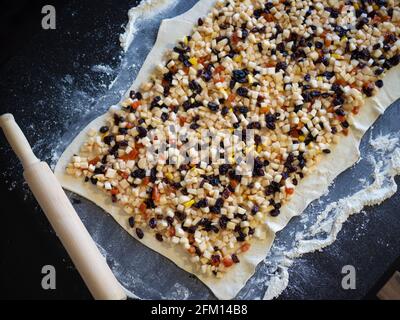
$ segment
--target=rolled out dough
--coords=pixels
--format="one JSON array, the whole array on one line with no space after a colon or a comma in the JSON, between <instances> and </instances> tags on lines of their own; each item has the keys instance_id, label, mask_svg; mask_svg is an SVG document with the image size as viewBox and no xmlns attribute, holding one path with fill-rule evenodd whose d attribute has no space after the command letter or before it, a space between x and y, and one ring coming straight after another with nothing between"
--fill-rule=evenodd
<instances>
[{"instance_id":1,"label":"rolled out dough","mask_svg":"<svg viewBox=\"0 0 400 320\"><path fill-rule=\"evenodd\" d=\"M400 97L400 65L389 71L384 79L384 86L379 92L377 96L367 99L365 104L357 115L353 117L354 123L350 128L348 136L342 137L340 143L333 148L331 153L324 157L313 171L300 182L295 193L287 204L281 208L281 214L276 217L271 217L265 222L269 231L266 240L253 239L251 249L247 252L241 255L241 263L234 265L220 280L213 277L208 277L194 271L187 255L182 248L159 242L153 237L145 237L140 241L150 248L168 258L181 268L196 275L200 280L210 288L218 299L230 299L234 298L250 277L254 274L256 266L265 258L272 245L276 233L285 227L291 218L301 214L310 202L320 197L327 191L329 186L339 174L356 163L360 156L359 148L360 140L366 131L385 110L391 104ZM90 200L108 212L128 233L137 238L132 228L127 224L127 215L117 206L113 205L108 196L100 191L94 186L85 184L79 179L70 176L65 173L65 168L73 155L79 153L80 148L86 139L88 131L92 128L99 128L104 124L107 114L97 118L87 125L76 137L60 157L55 169L55 174L64 188L80 195ZM148 77L157 63L161 62L166 48L172 48L176 42L190 33L198 18L206 15L214 4L216 0L200 0L192 9L185 13L172 19L162 20L156 43L146 59L135 81L126 94L132 89L137 89Z\"/></svg>"}]
</instances>

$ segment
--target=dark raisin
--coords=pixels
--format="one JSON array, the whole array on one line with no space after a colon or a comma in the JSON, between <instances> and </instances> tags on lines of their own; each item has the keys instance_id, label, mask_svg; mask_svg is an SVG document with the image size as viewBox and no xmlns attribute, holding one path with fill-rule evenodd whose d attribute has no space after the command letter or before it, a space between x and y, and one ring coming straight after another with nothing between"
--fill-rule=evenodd
<instances>
[{"instance_id":1,"label":"dark raisin","mask_svg":"<svg viewBox=\"0 0 400 320\"><path fill-rule=\"evenodd\" d=\"M160 233L156 233L155 236L156 239L161 242L163 241L163 237Z\"/></svg>"},{"instance_id":2,"label":"dark raisin","mask_svg":"<svg viewBox=\"0 0 400 320\"><path fill-rule=\"evenodd\" d=\"M128 221L131 228L133 228L135 224L135 222L134 217L129 217Z\"/></svg>"},{"instance_id":3,"label":"dark raisin","mask_svg":"<svg viewBox=\"0 0 400 320\"><path fill-rule=\"evenodd\" d=\"M180 222L182 222L186 219L186 215L187 216L185 212L182 212L179 211L175 212L175 215Z\"/></svg>"},{"instance_id":4,"label":"dark raisin","mask_svg":"<svg viewBox=\"0 0 400 320\"><path fill-rule=\"evenodd\" d=\"M224 106L221 111L221 115L223 116L227 115L229 111L228 107Z\"/></svg>"},{"instance_id":5,"label":"dark raisin","mask_svg":"<svg viewBox=\"0 0 400 320\"><path fill-rule=\"evenodd\" d=\"M207 82L211 80L212 78L212 74L211 65L208 65L203 71L202 75L203 79Z\"/></svg>"},{"instance_id":6,"label":"dark raisin","mask_svg":"<svg viewBox=\"0 0 400 320\"><path fill-rule=\"evenodd\" d=\"M143 138L147 136L147 131L144 127L140 126L139 126L135 129L137 129L139 138Z\"/></svg>"},{"instance_id":7,"label":"dark raisin","mask_svg":"<svg viewBox=\"0 0 400 320\"><path fill-rule=\"evenodd\" d=\"M334 72L326 71L323 73L323 76L328 80L329 80L335 76L335 73Z\"/></svg>"},{"instance_id":8,"label":"dark raisin","mask_svg":"<svg viewBox=\"0 0 400 320\"><path fill-rule=\"evenodd\" d=\"M252 176L255 177L261 177L265 175L264 169L262 168L256 167L253 169Z\"/></svg>"},{"instance_id":9,"label":"dark raisin","mask_svg":"<svg viewBox=\"0 0 400 320\"><path fill-rule=\"evenodd\" d=\"M382 88L384 84L382 80L377 80L375 83L375 84L378 88Z\"/></svg>"},{"instance_id":10,"label":"dark raisin","mask_svg":"<svg viewBox=\"0 0 400 320\"><path fill-rule=\"evenodd\" d=\"M96 167L94 171L94 174L104 174L106 169L104 165L99 166L101 167Z\"/></svg>"},{"instance_id":11,"label":"dark raisin","mask_svg":"<svg viewBox=\"0 0 400 320\"><path fill-rule=\"evenodd\" d=\"M107 135L109 136L105 136L103 139L104 143L107 143L105 144L110 145L113 140L114 142L114 136L112 135Z\"/></svg>"},{"instance_id":12,"label":"dark raisin","mask_svg":"<svg viewBox=\"0 0 400 320\"><path fill-rule=\"evenodd\" d=\"M285 52L285 44L283 42L279 42L281 43L277 44L276 49L280 52L282 53Z\"/></svg>"},{"instance_id":13,"label":"dark raisin","mask_svg":"<svg viewBox=\"0 0 400 320\"><path fill-rule=\"evenodd\" d=\"M218 111L219 106L217 106L219 105L213 102L209 102L208 104L208 108L212 111L214 112Z\"/></svg>"},{"instance_id":14,"label":"dark raisin","mask_svg":"<svg viewBox=\"0 0 400 320\"><path fill-rule=\"evenodd\" d=\"M260 135L256 134L254 136L254 140L256 145L260 145L262 143L262 139Z\"/></svg>"},{"instance_id":15,"label":"dark raisin","mask_svg":"<svg viewBox=\"0 0 400 320\"><path fill-rule=\"evenodd\" d=\"M270 215L274 217L278 216L280 214L280 210L275 208L276 209L274 209L270 211Z\"/></svg>"},{"instance_id":16,"label":"dark raisin","mask_svg":"<svg viewBox=\"0 0 400 320\"><path fill-rule=\"evenodd\" d=\"M388 44L384 44L383 46L383 50L386 52L388 52L391 48L392 47Z\"/></svg>"},{"instance_id":17,"label":"dark raisin","mask_svg":"<svg viewBox=\"0 0 400 320\"><path fill-rule=\"evenodd\" d=\"M196 123L192 123L190 126L190 129L195 130L197 130L200 126L200 125Z\"/></svg>"},{"instance_id":18,"label":"dark raisin","mask_svg":"<svg viewBox=\"0 0 400 320\"><path fill-rule=\"evenodd\" d=\"M211 263L214 265L218 265L220 262L220 256L218 255L212 255L211 258Z\"/></svg>"},{"instance_id":19,"label":"dark raisin","mask_svg":"<svg viewBox=\"0 0 400 320\"><path fill-rule=\"evenodd\" d=\"M247 77L248 73L247 70L233 70L232 75L233 80L239 83L246 83L248 82Z\"/></svg>"},{"instance_id":20,"label":"dark raisin","mask_svg":"<svg viewBox=\"0 0 400 320\"><path fill-rule=\"evenodd\" d=\"M157 220L155 218L151 218L149 221L149 227L153 229L157 226Z\"/></svg>"},{"instance_id":21,"label":"dark raisin","mask_svg":"<svg viewBox=\"0 0 400 320\"><path fill-rule=\"evenodd\" d=\"M146 208L148 208L152 209L156 208L156 206L153 200L153 199L150 198L145 200ZM151 191L153 189L150 189L150 193Z\"/></svg>"},{"instance_id":22,"label":"dark raisin","mask_svg":"<svg viewBox=\"0 0 400 320\"><path fill-rule=\"evenodd\" d=\"M334 18L334 19L338 18L339 14L338 10L337 10L333 8L326 8L325 10L329 12L330 13L330 17Z\"/></svg>"},{"instance_id":23,"label":"dark raisin","mask_svg":"<svg viewBox=\"0 0 400 320\"><path fill-rule=\"evenodd\" d=\"M214 205L215 206L210 206L210 212L213 213L220 214L221 210L221 207Z\"/></svg>"},{"instance_id":24,"label":"dark raisin","mask_svg":"<svg viewBox=\"0 0 400 320\"><path fill-rule=\"evenodd\" d=\"M136 234L140 240L141 239L144 237L144 233L143 232L140 228L136 228Z\"/></svg>"},{"instance_id":25,"label":"dark raisin","mask_svg":"<svg viewBox=\"0 0 400 320\"><path fill-rule=\"evenodd\" d=\"M167 121L169 117L168 113L165 112L161 114L161 119L163 122Z\"/></svg>"},{"instance_id":26,"label":"dark raisin","mask_svg":"<svg viewBox=\"0 0 400 320\"><path fill-rule=\"evenodd\" d=\"M253 205L253 206L251 210L251 214L254 215L259 211L259 207L257 205Z\"/></svg>"},{"instance_id":27,"label":"dark raisin","mask_svg":"<svg viewBox=\"0 0 400 320\"><path fill-rule=\"evenodd\" d=\"M276 126L275 128L275 123L273 122L267 122L267 124L266 124L268 129L273 130L275 130Z\"/></svg>"},{"instance_id":28,"label":"dark raisin","mask_svg":"<svg viewBox=\"0 0 400 320\"><path fill-rule=\"evenodd\" d=\"M384 43L394 43L397 39L395 35L393 34L388 34L385 36Z\"/></svg>"},{"instance_id":29,"label":"dark raisin","mask_svg":"<svg viewBox=\"0 0 400 320\"><path fill-rule=\"evenodd\" d=\"M198 82L194 80L193 80L189 82L189 87L193 92L198 94L201 93L202 89L202 88Z\"/></svg>"},{"instance_id":30,"label":"dark raisin","mask_svg":"<svg viewBox=\"0 0 400 320\"><path fill-rule=\"evenodd\" d=\"M222 207L224 202L225 201L221 198L218 198L215 203L215 206Z\"/></svg>"},{"instance_id":31,"label":"dark raisin","mask_svg":"<svg viewBox=\"0 0 400 320\"><path fill-rule=\"evenodd\" d=\"M256 19L260 18L263 13L263 10L261 9L258 9L254 10L253 14Z\"/></svg>"},{"instance_id":32,"label":"dark raisin","mask_svg":"<svg viewBox=\"0 0 400 320\"><path fill-rule=\"evenodd\" d=\"M114 121L115 125L119 125L120 122L124 122L125 119L124 118L119 116L118 114L114 114Z\"/></svg>"},{"instance_id":33,"label":"dark raisin","mask_svg":"<svg viewBox=\"0 0 400 320\"><path fill-rule=\"evenodd\" d=\"M132 99L134 99L136 94L135 90L131 90L129 93L129 97Z\"/></svg>"},{"instance_id":34,"label":"dark raisin","mask_svg":"<svg viewBox=\"0 0 400 320\"><path fill-rule=\"evenodd\" d=\"M222 229L226 229L227 223L229 220L230 219L226 217L228 216L222 215L219 220L219 224L221 228Z\"/></svg>"},{"instance_id":35,"label":"dark raisin","mask_svg":"<svg viewBox=\"0 0 400 320\"><path fill-rule=\"evenodd\" d=\"M345 116L346 114L344 110L341 108L339 108L335 110L335 113L340 116Z\"/></svg>"},{"instance_id":36,"label":"dark raisin","mask_svg":"<svg viewBox=\"0 0 400 320\"><path fill-rule=\"evenodd\" d=\"M157 179L157 171L156 167L153 167L150 171L150 182L155 183Z\"/></svg>"},{"instance_id":37,"label":"dark raisin","mask_svg":"<svg viewBox=\"0 0 400 320\"><path fill-rule=\"evenodd\" d=\"M146 175L146 171L143 169L139 169L141 168L137 169L131 173L131 176L134 178L138 178L143 179Z\"/></svg>"},{"instance_id":38,"label":"dark raisin","mask_svg":"<svg viewBox=\"0 0 400 320\"><path fill-rule=\"evenodd\" d=\"M337 25L334 29L336 33L337 33L340 38L344 37L344 35L345 37L348 30L342 27Z\"/></svg>"},{"instance_id":39,"label":"dark raisin","mask_svg":"<svg viewBox=\"0 0 400 320\"><path fill-rule=\"evenodd\" d=\"M325 65L325 66L329 66L329 58L327 56L323 56L321 59L321 63Z\"/></svg>"},{"instance_id":40,"label":"dark raisin","mask_svg":"<svg viewBox=\"0 0 400 320\"><path fill-rule=\"evenodd\" d=\"M260 122L256 121L258 122L252 122L247 125L247 129L261 129L261 126Z\"/></svg>"},{"instance_id":41,"label":"dark raisin","mask_svg":"<svg viewBox=\"0 0 400 320\"><path fill-rule=\"evenodd\" d=\"M359 29L357 30L361 29L364 25L368 24L369 20L367 17L361 17L358 21L356 25L356 29Z\"/></svg>"},{"instance_id":42,"label":"dark raisin","mask_svg":"<svg viewBox=\"0 0 400 320\"><path fill-rule=\"evenodd\" d=\"M231 168L231 165L229 164L221 164L219 167L219 174L222 175L226 175Z\"/></svg>"},{"instance_id":43,"label":"dark raisin","mask_svg":"<svg viewBox=\"0 0 400 320\"><path fill-rule=\"evenodd\" d=\"M248 89L244 87L239 87L236 91L237 94L242 97L247 97L249 93L249 89Z\"/></svg>"},{"instance_id":44,"label":"dark raisin","mask_svg":"<svg viewBox=\"0 0 400 320\"><path fill-rule=\"evenodd\" d=\"M371 97L373 94L374 86L370 84L363 86L362 90L364 94L368 97Z\"/></svg>"},{"instance_id":45,"label":"dark raisin","mask_svg":"<svg viewBox=\"0 0 400 320\"><path fill-rule=\"evenodd\" d=\"M236 129L240 127L240 122L235 122L237 123L233 123L233 125L232 125L234 129Z\"/></svg>"},{"instance_id":46,"label":"dark raisin","mask_svg":"<svg viewBox=\"0 0 400 320\"><path fill-rule=\"evenodd\" d=\"M235 263L239 263L240 261L237 255L236 254L232 254L231 257L233 262Z\"/></svg>"},{"instance_id":47,"label":"dark raisin","mask_svg":"<svg viewBox=\"0 0 400 320\"><path fill-rule=\"evenodd\" d=\"M336 97L332 100L333 106L339 106L344 104L344 102L345 102L343 97Z\"/></svg>"},{"instance_id":48,"label":"dark raisin","mask_svg":"<svg viewBox=\"0 0 400 320\"><path fill-rule=\"evenodd\" d=\"M249 108L245 106L240 106L238 109L238 111L242 114L246 116L249 111Z\"/></svg>"},{"instance_id":49,"label":"dark raisin","mask_svg":"<svg viewBox=\"0 0 400 320\"><path fill-rule=\"evenodd\" d=\"M238 234L239 234L236 238L238 242L244 242L246 240L246 236L242 230L238 230Z\"/></svg>"},{"instance_id":50,"label":"dark raisin","mask_svg":"<svg viewBox=\"0 0 400 320\"><path fill-rule=\"evenodd\" d=\"M381 44L379 43L377 43L373 45L373 50L378 50L381 46Z\"/></svg>"},{"instance_id":51,"label":"dark raisin","mask_svg":"<svg viewBox=\"0 0 400 320\"><path fill-rule=\"evenodd\" d=\"M225 188L222 193L222 197L225 199L229 198L230 194L231 196L231 190L230 192L229 188Z\"/></svg>"},{"instance_id":52,"label":"dark raisin","mask_svg":"<svg viewBox=\"0 0 400 320\"><path fill-rule=\"evenodd\" d=\"M241 39L244 40L248 37L249 33L247 29L242 28L241 30L242 34L242 35Z\"/></svg>"},{"instance_id":53,"label":"dark raisin","mask_svg":"<svg viewBox=\"0 0 400 320\"><path fill-rule=\"evenodd\" d=\"M391 66L397 66L399 64L400 60L400 55L396 55L391 58L389 60Z\"/></svg>"},{"instance_id":54,"label":"dark raisin","mask_svg":"<svg viewBox=\"0 0 400 320\"><path fill-rule=\"evenodd\" d=\"M285 71L287 67L287 66L286 62L278 62L275 67L276 72L279 72L281 70Z\"/></svg>"},{"instance_id":55,"label":"dark raisin","mask_svg":"<svg viewBox=\"0 0 400 320\"><path fill-rule=\"evenodd\" d=\"M196 232L197 226L192 226L188 228L187 232L190 234L194 234Z\"/></svg>"},{"instance_id":56,"label":"dark raisin","mask_svg":"<svg viewBox=\"0 0 400 320\"><path fill-rule=\"evenodd\" d=\"M374 72L375 75L381 75L384 71L384 69L380 67L379 67L375 69Z\"/></svg>"},{"instance_id":57,"label":"dark raisin","mask_svg":"<svg viewBox=\"0 0 400 320\"><path fill-rule=\"evenodd\" d=\"M101 127L99 131L101 132L99 133L105 133L109 131L109 127L108 126L104 126L102 127Z\"/></svg>"},{"instance_id":58,"label":"dark raisin","mask_svg":"<svg viewBox=\"0 0 400 320\"><path fill-rule=\"evenodd\" d=\"M193 206L196 208L204 208L208 206L208 200L205 198L200 200Z\"/></svg>"}]
</instances>

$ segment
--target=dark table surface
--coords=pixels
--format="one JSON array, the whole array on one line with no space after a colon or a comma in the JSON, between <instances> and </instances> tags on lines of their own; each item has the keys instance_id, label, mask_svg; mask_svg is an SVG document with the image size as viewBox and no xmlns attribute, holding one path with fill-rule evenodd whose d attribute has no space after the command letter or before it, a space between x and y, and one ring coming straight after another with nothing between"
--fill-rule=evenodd
<instances>
[{"instance_id":1,"label":"dark table surface","mask_svg":"<svg viewBox=\"0 0 400 320\"><path fill-rule=\"evenodd\" d=\"M89 120L103 113L109 105L100 102L115 76L114 72L120 68L123 54L119 45L118 36L127 20L127 10L139 2L126 0L88 1L60 1L51 1L57 11L57 30L42 30L40 26L42 5L47 4L43 1L13 1L13 5L1 12L0 97L0 114L11 111L26 134L38 157L54 165L59 153L54 152L66 136L72 137L77 132L73 123L82 117ZM1 206L0 241L0 298L47 299L89 299L91 296L58 239L23 181L22 168L0 133L0 188ZM375 291L399 264L398 258L400 245L398 211L400 199L398 194L379 206L382 216L372 209L366 209L369 215L367 226L360 234L357 230L365 221L365 215L356 215L345 224L337 242L322 252L306 255L301 259L312 266L312 277L303 277L300 264L295 263L290 270L290 281L295 284L283 292L280 298L289 299L299 298L356 299L374 296ZM344 251L348 263L357 266L358 278L361 284L354 290L345 291L340 288L340 275L335 274L344 261L337 262L329 258L334 251ZM42 277L41 270L44 265L54 265L57 273L57 290L43 290L41 286ZM106 65L111 67L111 72L101 72L92 66ZM317 291L310 281L323 282ZM113 102L118 102L120 96L116 94ZM345 235L357 234L356 238ZM367 252L360 253L360 247ZM304 288L299 291L292 288Z\"/></svg>"}]
</instances>

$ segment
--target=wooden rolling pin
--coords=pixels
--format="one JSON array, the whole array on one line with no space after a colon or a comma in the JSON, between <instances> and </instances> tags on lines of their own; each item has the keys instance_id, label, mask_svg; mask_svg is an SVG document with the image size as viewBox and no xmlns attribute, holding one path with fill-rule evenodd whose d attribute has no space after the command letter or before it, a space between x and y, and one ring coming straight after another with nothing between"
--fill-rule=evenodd
<instances>
[{"instance_id":1,"label":"wooden rolling pin","mask_svg":"<svg viewBox=\"0 0 400 320\"><path fill-rule=\"evenodd\" d=\"M83 224L48 164L39 160L34 154L26 138L11 114L5 114L0 117L0 126L3 130L6 137L12 148L22 163L24 170L24 176L30 188L49 221L68 253L91 293L95 299L104 300L119 300L126 299L126 295L123 289L113 274L84 225Z\"/></svg>"}]
</instances>

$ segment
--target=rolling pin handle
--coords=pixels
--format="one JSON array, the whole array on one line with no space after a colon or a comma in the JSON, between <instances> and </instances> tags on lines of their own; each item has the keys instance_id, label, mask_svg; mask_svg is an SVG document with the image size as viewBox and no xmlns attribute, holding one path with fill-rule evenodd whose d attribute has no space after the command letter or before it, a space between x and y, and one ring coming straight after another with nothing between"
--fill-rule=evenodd
<instances>
[{"instance_id":1,"label":"rolling pin handle","mask_svg":"<svg viewBox=\"0 0 400 320\"><path fill-rule=\"evenodd\" d=\"M19 159L25 169L31 165L40 161L35 155L32 150L28 141L20 128L17 124L12 114L7 113L0 116L0 125L9 143Z\"/></svg>"},{"instance_id":2,"label":"rolling pin handle","mask_svg":"<svg viewBox=\"0 0 400 320\"><path fill-rule=\"evenodd\" d=\"M55 176L46 162L40 162L33 152L25 136L20 128L11 114L5 114L0 117L0 126L3 130L8 141L22 163L24 168L24 177L35 197L46 215L57 235L63 244L86 284L95 299L108 299L119 300L127 298L123 289L107 264L89 233L83 224Z\"/></svg>"}]
</instances>

